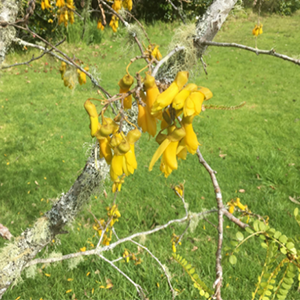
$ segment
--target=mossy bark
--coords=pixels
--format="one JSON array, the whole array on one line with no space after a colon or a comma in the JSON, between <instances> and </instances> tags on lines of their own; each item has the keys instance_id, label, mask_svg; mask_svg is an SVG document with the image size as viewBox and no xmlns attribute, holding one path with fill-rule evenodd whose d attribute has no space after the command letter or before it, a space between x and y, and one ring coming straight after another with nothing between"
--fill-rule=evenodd
<instances>
[{"instance_id":1,"label":"mossy bark","mask_svg":"<svg viewBox=\"0 0 300 300\"><path fill-rule=\"evenodd\" d=\"M18 2L15 0L0 0L0 22L14 23L17 17L19 7L18 6ZM0 68L5 58L6 53L13 39L15 38L16 32L15 28L12 26L6 26L4 27L0 26Z\"/></svg>"},{"instance_id":2,"label":"mossy bark","mask_svg":"<svg viewBox=\"0 0 300 300\"><path fill-rule=\"evenodd\" d=\"M72 186L67 194L63 194L57 203L42 217L37 220L33 228L28 228L18 237L0 250L0 299L10 285L15 284L26 264L32 260L57 234L63 233L63 227L68 223L74 219L84 204L88 202L92 193L97 189L108 173L108 169L103 161L97 161L101 168L96 169L94 158L90 157L83 171Z\"/></svg>"}]
</instances>

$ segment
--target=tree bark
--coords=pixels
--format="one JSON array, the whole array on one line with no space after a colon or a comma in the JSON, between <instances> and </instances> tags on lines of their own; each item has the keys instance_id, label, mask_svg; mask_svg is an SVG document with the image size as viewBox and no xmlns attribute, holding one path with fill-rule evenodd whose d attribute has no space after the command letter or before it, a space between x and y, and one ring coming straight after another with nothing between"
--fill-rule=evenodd
<instances>
[{"instance_id":1,"label":"tree bark","mask_svg":"<svg viewBox=\"0 0 300 300\"><path fill-rule=\"evenodd\" d=\"M13 0L0 0L0 23L15 23L18 12L18 6L17 1ZM3 25L4 26L0 26L0 68L5 58L5 56L8 49L13 39L15 38L16 32L15 28L11 26Z\"/></svg>"}]
</instances>

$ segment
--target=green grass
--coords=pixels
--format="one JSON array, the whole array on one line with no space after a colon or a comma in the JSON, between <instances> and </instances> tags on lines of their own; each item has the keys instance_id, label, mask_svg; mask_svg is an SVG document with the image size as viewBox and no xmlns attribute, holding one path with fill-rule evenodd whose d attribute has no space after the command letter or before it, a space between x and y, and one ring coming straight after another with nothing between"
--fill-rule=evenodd
<instances>
[{"instance_id":1,"label":"green grass","mask_svg":"<svg viewBox=\"0 0 300 300\"><path fill-rule=\"evenodd\" d=\"M289 200L289 196L300 198L300 144L299 140L300 128L299 67L285 61L236 49L222 48L209 48L205 57L208 67L208 77L203 73L193 76L190 81L209 88L215 94L209 103L219 105L236 105L243 101L248 102L243 108L236 111L205 110L196 121L195 126L203 156L217 173L217 177L222 191L224 203L238 196L253 212L270 217L270 225L290 236L295 236L299 230L292 213L296 205ZM60 63L48 57L31 65L8 69L2 73L0 79L0 168L0 222L9 228L13 235L17 237L27 226L32 226L38 216L51 208L52 200L68 190L84 166L88 146L92 141L89 135L88 118L82 104L88 97L100 97L90 82L72 91L64 87L58 71ZM216 206L213 189L209 175L199 164L196 156L189 155L186 161L180 162L178 170L166 179L161 175L157 164L152 172L148 172L147 167L157 146L155 142L144 135L137 146L137 158L139 166L134 175L127 178L117 199L122 217L115 227L120 237L148 229L184 215L184 210L180 199L176 197L170 186L185 181L185 196L190 211L196 212ZM74 270L69 270L66 262L40 270L34 279L23 277L24 281L8 291L2 299L16 299L19 295L23 299L70 299L75 292L76 299L138 299L135 289L129 282L104 262L94 257L87 257ZM130 58L140 53L121 50L125 33L123 28L115 35L107 28L99 45L65 44L61 48L71 55L76 54L101 80L101 85L113 94L118 91L117 81L124 75L126 66ZM224 299L250 299L263 264L265 252L255 239L242 246L235 266L224 263L224 281L222 293ZM194 233L188 232L177 252L194 265L201 279L211 287L215 277L215 255L217 239L217 230L201 219ZM264 34L258 38L258 47L262 49L274 48L279 52L299 58L300 16L298 12L292 17L266 16L261 20L264 25ZM184 229L184 225L174 225L163 231L147 238L145 244L169 269L173 276L172 285L181 292L177 299L199 299L199 294L179 265L171 260L171 233L180 234ZM169 287L157 263L144 251L140 256L144 262L140 265L117 263L120 268L147 290L149 299L170 299ZM92 218L85 208L68 230L70 234L58 236L56 242L45 249L40 256L45 256L54 251L66 254L78 251L81 247L86 246L88 237L96 244L91 222ZM238 18L231 17L217 36L216 41L235 42L255 46L251 32L257 17L250 15ZM152 40L161 45L162 54L166 54L173 33L179 25L159 23L147 28ZM111 184L108 180L104 186L108 195L106 199L102 193L93 196L90 205L97 217L105 217L106 208L112 201ZM126 248L137 253L136 247L127 243L105 254L109 259L118 258ZM21 62L30 59L32 51L7 56L7 63ZM225 219L225 245L229 243L237 229ZM98 288L110 278L114 286L109 290ZM295 284L287 299L297 299L299 295ZM139 61L132 69L132 74L144 65ZM217 225L217 216L210 216L209 220ZM238 189L245 189L245 193L239 193ZM219 153L228 155L222 159ZM6 242L0 239L0 247ZM52 275L46 278L45 273Z\"/></svg>"}]
</instances>

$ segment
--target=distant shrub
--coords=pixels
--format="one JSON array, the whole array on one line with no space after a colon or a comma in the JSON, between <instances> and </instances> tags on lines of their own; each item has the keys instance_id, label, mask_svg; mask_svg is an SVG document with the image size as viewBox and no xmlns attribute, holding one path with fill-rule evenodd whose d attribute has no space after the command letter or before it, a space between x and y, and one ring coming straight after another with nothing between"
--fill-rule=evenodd
<instances>
[{"instance_id":1,"label":"distant shrub","mask_svg":"<svg viewBox=\"0 0 300 300\"><path fill-rule=\"evenodd\" d=\"M264 0L261 6L261 10L264 12L276 13L284 15L290 15L300 8L300 0ZM244 0L245 7L253 7L253 1L251 0ZM254 11L257 12L259 3L260 0L258 0L256 6L254 7Z\"/></svg>"},{"instance_id":2,"label":"distant shrub","mask_svg":"<svg viewBox=\"0 0 300 300\"><path fill-rule=\"evenodd\" d=\"M146 22L153 22L157 20L168 21L173 21L179 18L178 12L174 9L170 3L165 0L158 0L154 1L144 0L135 0L133 8L133 12L136 17L145 19ZM214 1L212 0L197 0L188 2L176 0L172 0L175 6L183 9L185 16L189 19L203 14L211 3Z\"/></svg>"}]
</instances>

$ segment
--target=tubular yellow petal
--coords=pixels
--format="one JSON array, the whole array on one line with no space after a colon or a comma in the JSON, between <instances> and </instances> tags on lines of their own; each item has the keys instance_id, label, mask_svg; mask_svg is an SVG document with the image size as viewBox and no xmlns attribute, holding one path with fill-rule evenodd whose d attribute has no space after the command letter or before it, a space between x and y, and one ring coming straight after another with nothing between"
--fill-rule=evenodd
<instances>
[{"instance_id":1,"label":"tubular yellow petal","mask_svg":"<svg viewBox=\"0 0 300 300\"><path fill-rule=\"evenodd\" d=\"M184 103L187 98L191 93L192 91L196 91L197 89L197 85L193 84L189 84L179 92L176 96L173 101L172 106L174 109L179 110L184 107Z\"/></svg>"},{"instance_id":2,"label":"tubular yellow petal","mask_svg":"<svg viewBox=\"0 0 300 300\"><path fill-rule=\"evenodd\" d=\"M130 144L131 150L126 153L125 156L127 167L129 173L133 174L135 169L137 169L137 163L134 150L134 144Z\"/></svg>"},{"instance_id":3,"label":"tubular yellow petal","mask_svg":"<svg viewBox=\"0 0 300 300\"><path fill-rule=\"evenodd\" d=\"M200 92L204 95L204 100L206 101L213 97L213 95L211 91L207 88L205 87L201 87L199 91Z\"/></svg>"},{"instance_id":4,"label":"tubular yellow petal","mask_svg":"<svg viewBox=\"0 0 300 300\"><path fill-rule=\"evenodd\" d=\"M176 157L176 153L178 145L179 142L177 141L175 142L171 142L166 149L163 154L163 158L166 165L172 170L177 169L178 166Z\"/></svg>"},{"instance_id":5,"label":"tubular yellow petal","mask_svg":"<svg viewBox=\"0 0 300 300\"><path fill-rule=\"evenodd\" d=\"M191 94L186 100L184 104L183 110L185 118L187 116L191 116L200 114L202 108L202 104L204 100L204 94L203 94L200 92L192 92Z\"/></svg>"},{"instance_id":6,"label":"tubular yellow petal","mask_svg":"<svg viewBox=\"0 0 300 300\"><path fill-rule=\"evenodd\" d=\"M111 178L114 182L117 178L117 177L122 175L123 173L123 162L124 156L122 155L114 155L111 162L111 167L110 172Z\"/></svg>"},{"instance_id":7,"label":"tubular yellow petal","mask_svg":"<svg viewBox=\"0 0 300 300\"><path fill-rule=\"evenodd\" d=\"M130 175L130 171L129 173L126 162L125 155L122 155L122 162L123 174L124 172L126 176L129 176Z\"/></svg>"},{"instance_id":8,"label":"tubular yellow petal","mask_svg":"<svg viewBox=\"0 0 300 300\"><path fill-rule=\"evenodd\" d=\"M156 126L157 128L156 120L154 116L150 114L149 110L148 110L146 106L146 111L145 109L146 114L147 130L150 135L154 137L156 134Z\"/></svg>"},{"instance_id":9,"label":"tubular yellow petal","mask_svg":"<svg viewBox=\"0 0 300 300\"><path fill-rule=\"evenodd\" d=\"M110 146L109 148L110 137L108 137L104 139L98 139L100 148L100 158L104 157L108 165L112 164L111 163L112 157L112 152Z\"/></svg>"},{"instance_id":10,"label":"tubular yellow petal","mask_svg":"<svg viewBox=\"0 0 300 300\"><path fill-rule=\"evenodd\" d=\"M198 145L201 145L200 144L197 139L197 137L193 129L193 128L192 124L185 124L184 126L186 131L186 135L184 139L187 149L191 154L195 154L197 149Z\"/></svg>"},{"instance_id":11,"label":"tubular yellow petal","mask_svg":"<svg viewBox=\"0 0 300 300\"><path fill-rule=\"evenodd\" d=\"M181 90L183 86L187 83L189 76L189 72L187 71L181 71L179 72L178 72L176 76L174 81L177 85L179 89L180 90Z\"/></svg>"},{"instance_id":12,"label":"tubular yellow petal","mask_svg":"<svg viewBox=\"0 0 300 300\"><path fill-rule=\"evenodd\" d=\"M99 116L95 117L90 116L90 121L91 131L91 135L93 138L96 134L98 130L98 126L99 120L98 122L98 117Z\"/></svg>"},{"instance_id":13,"label":"tubular yellow petal","mask_svg":"<svg viewBox=\"0 0 300 300\"><path fill-rule=\"evenodd\" d=\"M177 86L176 82L173 82L163 93L159 94L157 98L152 107L151 113L153 114L154 113L161 110L172 103L173 100L178 93L179 91L178 84Z\"/></svg>"},{"instance_id":14,"label":"tubular yellow petal","mask_svg":"<svg viewBox=\"0 0 300 300\"><path fill-rule=\"evenodd\" d=\"M187 155L187 149L185 144L185 140L183 138L179 143L178 148L177 146L176 154L179 159L181 159L185 160Z\"/></svg>"},{"instance_id":15,"label":"tubular yellow petal","mask_svg":"<svg viewBox=\"0 0 300 300\"><path fill-rule=\"evenodd\" d=\"M151 160L149 167L149 171L152 171L153 167L156 162L160 157L166 149L171 142L167 137L160 145L154 154Z\"/></svg>"},{"instance_id":16,"label":"tubular yellow petal","mask_svg":"<svg viewBox=\"0 0 300 300\"><path fill-rule=\"evenodd\" d=\"M146 112L146 107L141 106L143 105L138 104L138 110L139 108L138 117L138 126L141 127L143 132L146 132L147 131L147 127Z\"/></svg>"},{"instance_id":17,"label":"tubular yellow petal","mask_svg":"<svg viewBox=\"0 0 300 300\"><path fill-rule=\"evenodd\" d=\"M89 115L90 116L95 118L97 117L98 119L98 115L96 107L90 100L86 100L84 104L84 107ZM65 71L66 66L61 65L63 66L60 68Z\"/></svg>"},{"instance_id":18,"label":"tubular yellow petal","mask_svg":"<svg viewBox=\"0 0 300 300\"><path fill-rule=\"evenodd\" d=\"M141 136L141 132L136 128L128 132L128 133L126 137L127 141L131 144L133 144L138 141Z\"/></svg>"}]
</instances>

